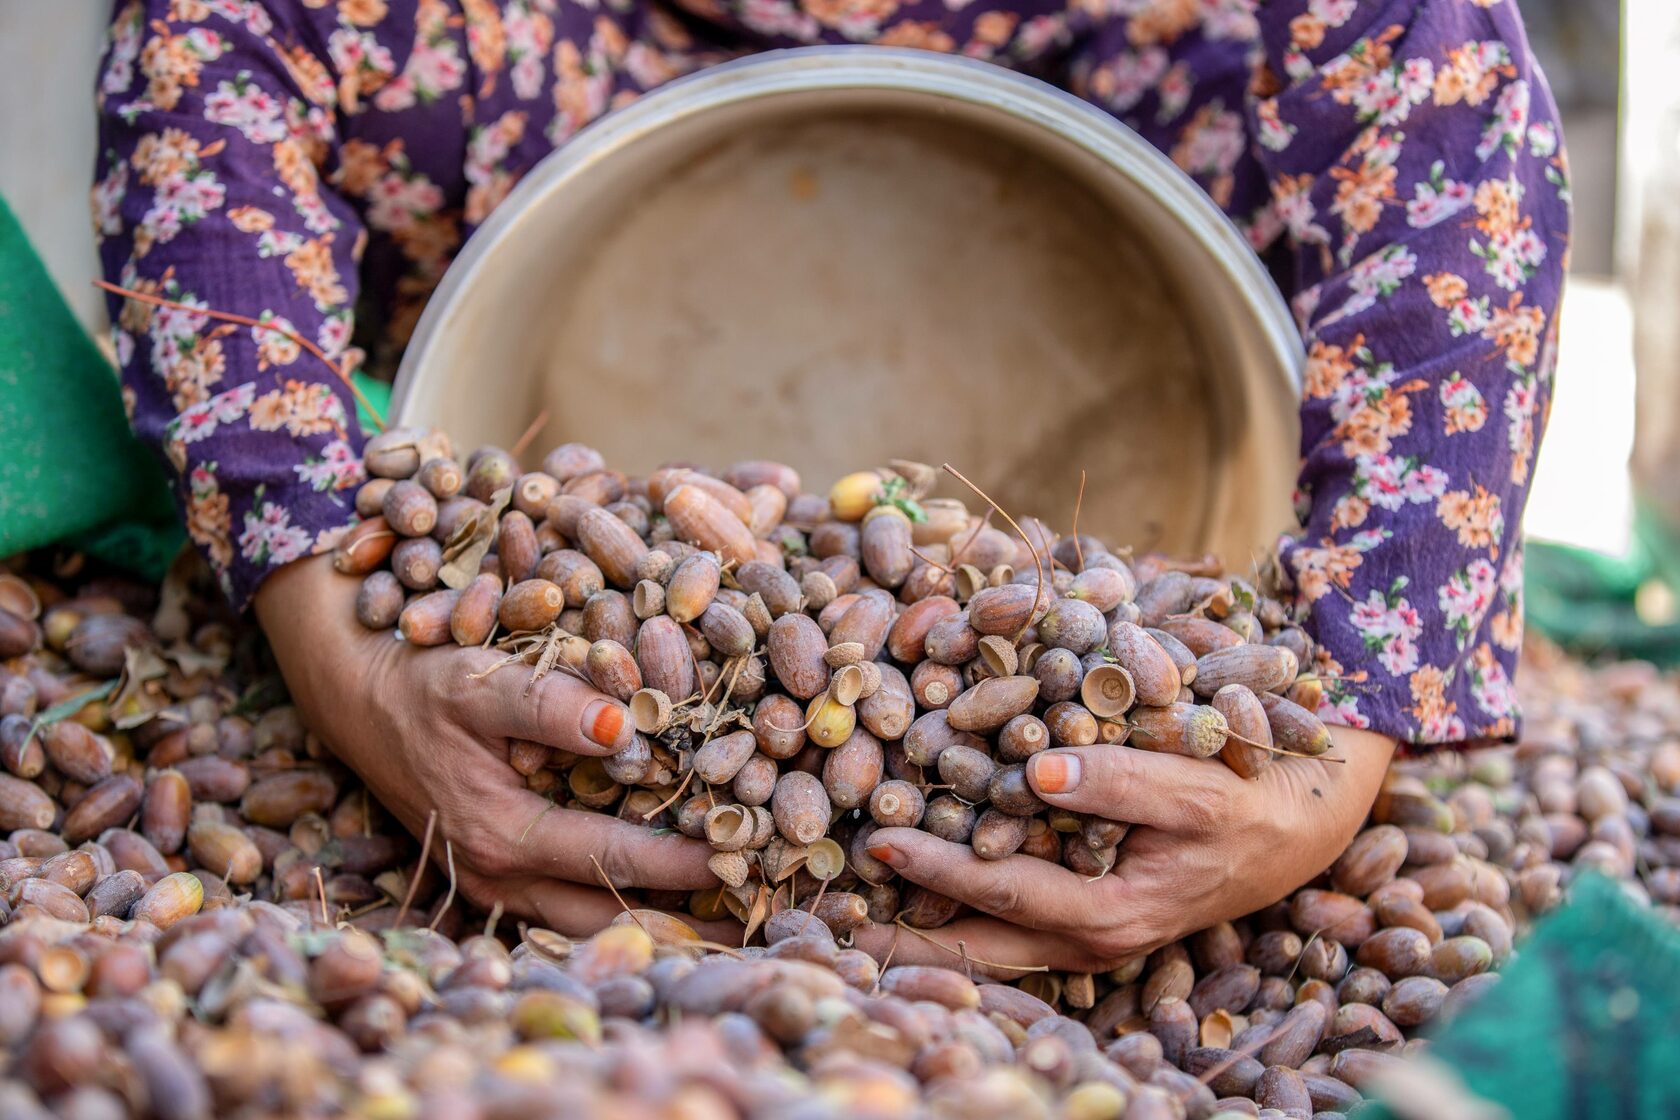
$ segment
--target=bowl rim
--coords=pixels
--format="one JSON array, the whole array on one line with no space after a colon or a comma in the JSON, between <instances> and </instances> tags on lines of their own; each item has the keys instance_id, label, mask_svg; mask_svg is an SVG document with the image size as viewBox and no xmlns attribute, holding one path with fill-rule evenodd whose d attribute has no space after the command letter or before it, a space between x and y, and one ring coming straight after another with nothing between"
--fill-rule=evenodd
<instances>
[{"instance_id":1,"label":"bowl rim","mask_svg":"<svg viewBox=\"0 0 1680 1120\"><path fill-rule=\"evenodd\" d=\"M1231 277L1236 296L1248 307L1277 369L1282 370L1292 399L1300 395L1306 353L1291 312L1270 273L1234 223L1186 173L1140 135L1103 110L1044 81L989 62L924 50L852 44L785 48L744 56L682 76L595 120L535 164L467 240L426 303L399 364L389 408L392 418L401 418L419 362L467 288L519 222L542 199L648 133L715 109L753 100L828 90L882 90L934 95L1010 115L1036 125L1098 158L1111 171L1128 177L1173 213L1184 229Z\"/></svg>"}]
</instances>

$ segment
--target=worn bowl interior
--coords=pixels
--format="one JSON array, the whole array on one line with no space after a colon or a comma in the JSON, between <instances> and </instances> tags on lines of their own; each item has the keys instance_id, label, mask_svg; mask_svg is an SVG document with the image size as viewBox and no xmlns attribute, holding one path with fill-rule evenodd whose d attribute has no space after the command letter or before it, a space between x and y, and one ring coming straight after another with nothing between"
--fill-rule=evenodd
<instances>
[{"instance_id":1,"label":"worn bowl interior","mask_svg":"<svg viewBox=\"0 0 1680 1120\"><path fill-rule=\"evenodd\" d=\"M1298 354L1280 298L1212 205L1130 134L1120 154L1094 146L1079 130L1122 131L1020 78L959 63L954 64L957 78L1040 98L1025 109L989 88L970 95L908 83L798 83L730 95L729 74L668 88L590 132L537 168L471 243L428 312L398 380L398 420L443 425L465 444L511 441L546 407L551 418L539 444L586 440L620 468L639 473L673 458L723 466L740 457L772 457L796 465L814 490L844 471L898 457L953 463L1010 508L1068 527L1082 470L1089 473L1080 528L1146 547L1223 550L1232 559L1262 550L1286 520L1297 442L1291 379ZM1044 115L1067 114L1060 132Z\"/></svg>"}]
</instances>

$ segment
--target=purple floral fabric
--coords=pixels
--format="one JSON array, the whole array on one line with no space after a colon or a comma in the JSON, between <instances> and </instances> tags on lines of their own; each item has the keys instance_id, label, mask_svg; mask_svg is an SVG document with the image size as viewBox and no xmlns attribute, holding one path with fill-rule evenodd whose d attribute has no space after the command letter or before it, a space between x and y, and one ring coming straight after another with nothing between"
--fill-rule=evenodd
<instances>
[{"instance_id":1,"label":"purple floral fabric","mask_svg":"<svg viewBox=\"0 0 1680 1120\"><path fill-rule=\"evenodd\" d=\"M343 384L285 334L211 320L208 307L286 326L346 368L392 369L423 305L462 243L534 163L596 117L685 72L744 53L794 44L865 42L959 53L1043 76L1112 113L1170 156L1229 214L1284 281L1308 348L1298 506L1303 528L1280 543L1280 565L1322 650L1326 718L1426 744L1511 735L1516 727L1511 679L1521 634L1520 516L1550 398L1556 313L1568 251L1568 177L1551 98L1526 44L1515 0L674 0L128 0L117 8L97 92L102 128L92 213L109 279L184 304L184 311L113 299L114 337L134 426L173 466L189 531L242 604L272 568L328 546L351 521L360 434Z\"/></svg>"}]
</instances>

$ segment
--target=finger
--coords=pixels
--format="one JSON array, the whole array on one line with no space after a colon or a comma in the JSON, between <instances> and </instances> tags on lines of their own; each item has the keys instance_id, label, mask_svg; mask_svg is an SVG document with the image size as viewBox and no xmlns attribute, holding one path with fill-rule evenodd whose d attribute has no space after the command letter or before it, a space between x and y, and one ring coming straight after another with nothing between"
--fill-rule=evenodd
<instances>
[{"instance_id":1,"label":"finger","mask_svg":"<svg viewBox=\"0 0 1680 1120\"><path fill-rule=\"evenodd\" d=\"M1053 806L1174 832L1194 831L1222 819L1240 781L1230 769L1213 759L1198 759L1110 745L1049 750L1034 755L1028 763L1027 778L1038 796Z\"/></svg>"},{"instance_id":2,"label":"finger","mask_svg":"<svg viewBox=\"0 0 1680 1120\"><path fill-rule=\"evenodd\" d=\"M509 910L534 917L547 927L567 936L577 938L586 937L607 926L625 912L617 899L607 891L574 884L533 878L509 889L504 903ZM724 945L740 944L743 926L730 921L703 922L688 915L672 915L696 931L701 939Z\"/></svg>"},{"instance_id":3,"label":"finger","mask_svg":"<svg viewBox=\"0 0 1680 1120\"><path fill-rule=\"evenodd\" d=\"M969 970L973 976L1009 982L1044 969L1096 973L1117 966L1121 961L1104 962L1070 939L1030 930L985 916L961 919L934 930L916 930L895 925L869 925L853 931L853 946L890 965L928 965Z\"/></svg>"},{"instance_id":4,"label":"finger","mask_svg":"<svg viewBox=\"0 0 1680 1120\"><path fill-rule=\"evenodd\" d=\"M1070 871L1035 857L1014 856L994 861L981 860L967 845L950 843L916 829L887 828L876 831L870 839L868 853L893 867L902 877L1007 921L1041 930L1084 929L1094 916L1094 904L1109 891L1102 882L1088 883Z\"/></svg>"},{"instance_id":5,"label":"finger","mask_svg":"<svg viewBox=\"0 0 1680 1120\"><path fill-rule=\"evenodd\" d=\"M509 665L485 676L452 686L464 725L484 736L524 739L580 754L601 756L615 754L629 744L635 732L627 708L564 671L554 670L533 682L523 665ZM500 660L488 651L472 650L467 659L474 672L484 672Z\"/></svg>"},{"instance_id":6,"label":"finger","mask_svg":"<svg viewBox=\"0 0 1680 1120\"><path fill-rule=\"evenodd\" d=\"M634 888L661 890L697 890L717 885L716 877L706 865L711 850L702 843L676 833L656 834L653 829L602 814L562 809L538 795L528 793L521 801L520 832L511 837L516 868L530 873L597 887Z\"/></svg>"}]
</instances>

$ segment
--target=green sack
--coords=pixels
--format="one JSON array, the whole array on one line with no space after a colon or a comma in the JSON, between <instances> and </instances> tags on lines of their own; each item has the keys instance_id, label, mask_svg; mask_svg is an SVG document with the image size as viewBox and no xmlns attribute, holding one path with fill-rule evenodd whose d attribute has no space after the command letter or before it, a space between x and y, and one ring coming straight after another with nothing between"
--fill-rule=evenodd
<instances>
[{"instance_id":1,"label":"green sack","mask_svg":"<svg viewBox=\"0 0 1680 1120\"><path fill-rule=\"evenodd\" d=\"M154 581L160 580L185 539L162 465L132 434L123 411L117 376L107 359L80 326L4 200L0 198L0 450L0 558L52 544L65 545ZM352 377L374 408L385 411L391 387L358 373ZM358 408L365 431L370 418Z\"/></svg>"},{"instance_id":2,"label":"green sack","mask_svg":"<svg viewBox=\"0 0 1680 1120\"><path fill-rule=\"evenodd\" d=\"M1499 983L1437 1036L1429 1055L1447 1066L1474 1097L1497 1105L1519 1120L1619 1120L1623 1118L1680 1117L1680 1076L1675 1067L1680 1051L1680 933L1627 896L1615 882L1590 872L1573 884L1567 905L1542 920L1506 969ZM1418 1115L1418 1100L1409 1100L1402 1077L1389 1089L1387 1104L1359 1110L1360 1120L1397 1116L1407 1120Z\"/></svg>"},{"instance_id":3,"label":"green sack","mask_svg":"<svg viewBox=\"0 0 1680 1120\"><path fill-rule=\"evenodd\" d=\"M77 321L7 205L0 198L0 449L0 557L62 541L150 578L160 578L183 539L161 464L132 436L124 413L114 370Z\"/></svg>"}]
</instances>

